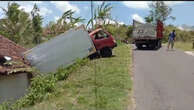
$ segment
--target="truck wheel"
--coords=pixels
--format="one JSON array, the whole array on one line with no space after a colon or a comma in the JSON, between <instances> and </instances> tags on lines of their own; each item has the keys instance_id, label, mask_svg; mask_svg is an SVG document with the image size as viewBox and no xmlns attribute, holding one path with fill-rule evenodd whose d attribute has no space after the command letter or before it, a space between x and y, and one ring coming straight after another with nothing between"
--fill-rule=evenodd
<instances>
[{"instance_id":1,"label":"truck wheel","mask_svg":"<svg viewBox=\"0 0 194 110\"><path fill-rule=\"evenodd\" d=\"M162 43L160 39L159 44L160 49L162 47Z\"/></svg>"},{"instance_id":2,"label":"truck wheel","mask_svg":"<svg viewBox=\"0 0 194 110\"><path fill-rule=\"evenodd\" d=\"M90 55L89 56L90 59L100 58L100 56L98 52L96 52Z\"/></svg>"},{"instance_id":3,"label":"truck wheel","mask_svg":"<svg viewBox=\"0 0 194 110\"><path fill-rule=\"evenodd\" d=\"M142 45L140 44L136 44L137 49L142 49Z\"/></svg>"},{"instance_id":4,"label":"truck wheel","mask_svg":"<svg viewBox=\"0 0 194 110\"><path fill-rule=\"evenodd\" d=\"M103 57L111 57L112 55L112 49L110 48L105 48L100 50L100 55Z\"/></svg>"},{"instance_id":5,"label":"truck wheel","mask_svg":"<svg viewBox=\"0 0 194 110\"><path fill-rule=\"evenodd\" d=\"M157 43L157 47L156 45L157 49L161 48L161 40L158 40Z\"/></svg>"},{"instance_id":6,"label":"truck wheel","mask_svg":"<svg viewBox=\"0 0 194 110\"><path fill-rule=\"evenodd\" d=\"M157 49L157 45L154 43L153 43L149 45L149 49L153 50Z\"/></svg>"}]
</instances>

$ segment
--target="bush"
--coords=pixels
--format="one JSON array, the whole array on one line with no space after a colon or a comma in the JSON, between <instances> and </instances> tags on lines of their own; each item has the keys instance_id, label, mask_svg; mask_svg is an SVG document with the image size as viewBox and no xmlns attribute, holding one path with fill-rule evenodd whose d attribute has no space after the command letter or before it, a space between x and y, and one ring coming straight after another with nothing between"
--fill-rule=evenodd
<instances>
[{"instance_id":1,"label":"bush","mask_svg":"<svg viewBox=\"0 0 194 110\"><path fill-rule=\"evenodd\" d=\"M168 38L171 31L172 33L172 30L175 30L176 32L176 41L187 42L191 42L194 38L194 32L192 31L187 31L181 30L174 26L170 25L168 26L163 27L165 28L164 33L164 37L163 42L167 42L168 40Z\"/></svg>"},{"instance_id":2,"label":"bush","mask_svg":"<svg viewBox=\"0 0 194 110\"><path fill-rule=\"evenodd\" d=\"M29 105L32 105L36 103L37 102L43 101L42 100L50 95L50 93L54 92L55 88L56 81L57 81L53 74L49 74L51 75L44 75L46 76L40 75L39 75L33 78L31 82L30 88L28 90L29 93L22 98L23 99L18 100L14 106L13 107L14 109L22 107Z\"/></svg>"},{"instance_id":3,"label":"bush","mask_svg":"<svg viewBox=\"0 0 194 110\"><path fill-rule=\"evenodd\" d=\"M28 94L27 94L22 98L17 101L10 107L8 102L6 102L0 105L0 110L20 110L20 108L28 106L33 105L38 102L42 102L41 101L48 98L48 97L52 95L50 94L56 92L56 85L57 81L62 80L64 80L68 78L69 74L76 70L87 63L88 61L88 59L79 59L75 61L77 62L73 64L67 67L68 68L60 67L55 73L51 73L48 75L42 75L40 74L35 76L37 77L32 78L30 87L28 89Z\"/></svg>"}]
</instances>

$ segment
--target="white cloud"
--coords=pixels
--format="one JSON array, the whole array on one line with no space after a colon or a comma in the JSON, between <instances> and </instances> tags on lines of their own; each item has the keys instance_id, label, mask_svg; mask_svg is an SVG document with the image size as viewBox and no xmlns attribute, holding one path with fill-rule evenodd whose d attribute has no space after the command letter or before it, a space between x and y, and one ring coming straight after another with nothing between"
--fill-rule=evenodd
<instances>
[{"instance_id":1,"label":"white cloud","mask_svg":"<svg viewBox=\"0 0 194 110\"><path fill-rule=\"evenodd\" d=\"M178 25L178 29L183 30L184 30L183 27L179 26Z\"/></svg>"},{"instance_id":2,"label":"white cloud","mask_svg":"<svg viewBox=\"0 0 194 110\"><path fill-rule=\"evenodd\" d=\"M184 1L165 1L163 2L169 6L172 6L178 4L184 3Z\"/></svg>"},{"instance_id":3,"label":"white cloud","mask_svg":"<svg viewBox=\"0 0 194 110\"><path fill-rule=\"evenodd\" d=\"M62 11L64 12L70 10L71 9L76 12L79 13L80 11L80 10L77 6L73 5L72 5L67 1L51 1L51 3L53 3L56 7L57 8Z\"/></svg>"},{"instance_id":4,"label":"white cloud","mask_svg":"<svg viewBox=\"0 0 194 110\"><path fill-rule=\"evenodd\" d=\"M40 7L40 11L39 13L41 16L45 16L52 13L52 10L49 10L48 8L41 6L42 7L39 6L37 7ZM20 9L24 9L26 12L30 13L32 11L34 4L22 4L20 7Z\"/></svg>"},{"instance_id":5,"label":"white cloud","mask_svg":"<svg viewBox=\"0 0 194 110\"><path fill-rule=\"evenodd\" d=\"M149 3L150 5L151 1L123 1L122 3L129 8L140 9L149 9ZM165 1L163 2L169 6L172 6L178 4L185 3L182 1Z\"/></svg>"},{"instance_id":6,"label":"white cloud","mask_svg":"<svg viewBox=\"0 0 194 110\"><path fill-rule=\"evenodd\" d=\"M116 21L110 19L106 19L105 21L105 24L116 24L116 22ZM123 22L117 21L117 22L119 25L123 25L125 23ZM97 21L101 26L104 22L99 20ZM96 24L95 19L94 22L93 20L94 24Z\"/></svg>"},{"instance_id":7,"label":"white cloud","mask_svg":"<svg viewBox=\"0 0 194 110\"><path fill-rule=\"evenodd\" d=\"M30 13L33 8L33 5L32 4L28 4L26 5L22 5L18 8L21 9L22 9L27 12Z\"/></svg>"},{"instance_id":8,"label":"white cloud","mask_svg":"<svg viewBox=\"0 0 194 110\"><path fill-rule=\"evenodd\" d=\"M95 1L94 4L101 5L103 2L104 1Z\"/></svg>"},{"instance_id":9,"label":"white cloud","mask_svg":"<svg viewBox=\"0 0 194 110\"><path fill-rule=\"evenodd\" d=\"M87 10L90 8L87 6L86 6L82 9Z\"/></svg>"},{"instance_id":10,"label":"white cloud","mask_svg":"<svg viewBox=\"0 0 194 110\"><path fill-rule=\"evenodd\" d=\"M140 22L145 23L144 19L140 16L138 14L134 14L131 16L132 18L133 19Z\"/></svg>"},{"instance_id":11,"label":"white cloud","mask_svg":"<svg viewBox=\"0 0 194 110\"><path fill-rule=\"evenodd\" d=\"M56 23L57 19L58 21L60 17L59 16L55 16L54 19Z\"/></svg>"},{"instance_id":12,"label":"white cloud","mask_svg":"<svg viewBox=\"0 0 194 110\"><path fill-rule=\"evenodd\" d=\"M123 25L125 23L123 22L117 22L121 25Z\"/></svg>"},{"instance_id":13,"label":"white cloud","mask_svg":"<svg viewBox=\"0 0 194 110\"><path fill-rule=\"evenodd\" d=\"M36 4L34 3L39 4L44 3L41 1L32 1L32 3Z\"/></svg>"},{"instance_id":14,"label":"white cloud","mask_svg":"<svg viewBox=\"0 0 194 110\"><path fill-rule=\"evenodd\" d=\"M49 9L45 7L41 7L40 10L40 15L45 16L48 14L52 14L53 13L51 9L50 11Z\"/></svg>"},{"instance_id":15,"label":"white cloud","mask_svg":"<svg viewBox=\"0 0 194 110\"><path fill-rule=\"evenodd\" d=\"M149 5L147 5L151 2L149 1L123 1L122 3L129 8L142 9L148 9L149 7Z\"/></svg>"}]
</instances>

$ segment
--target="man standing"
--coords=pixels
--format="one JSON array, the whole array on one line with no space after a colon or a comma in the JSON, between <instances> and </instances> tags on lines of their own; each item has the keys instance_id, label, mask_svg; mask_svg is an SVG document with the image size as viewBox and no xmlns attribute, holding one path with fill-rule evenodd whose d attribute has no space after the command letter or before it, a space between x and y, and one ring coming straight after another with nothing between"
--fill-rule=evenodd
<instances>
[{"instance_id":1,"label":"man standing","mask_svg":"<svg viewBox=\"0 0 194 110\"><path fill-rule=\"evenodd\" d=\"M175 32L175 30L174 30L169 34L168 45L168 49L166 50L169 50L169 46L171 45L171 49L173 50L174 43L176 35Z\"/></svg>"}]
</instances>

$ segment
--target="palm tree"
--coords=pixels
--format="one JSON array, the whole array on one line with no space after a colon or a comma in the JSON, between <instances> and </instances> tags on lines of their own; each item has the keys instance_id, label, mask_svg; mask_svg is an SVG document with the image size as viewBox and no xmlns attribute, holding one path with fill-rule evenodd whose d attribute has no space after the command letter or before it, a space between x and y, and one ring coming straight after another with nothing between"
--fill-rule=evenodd
<instances>
[{"instance_id":1,"label":"palm tree","mask_svg":"<svg viewBox=\"0 0 194 110\"><path fill-rule=\"evenodd\" d=\"M80 22L82 22L86 19L82 19L81 17L73 17L73 16L75 13L75 11L69 10L65 12L64 12L62 16L58 19L56 23L52 22L51 21L47 27L46 27L45 31L51 33L52 36L55 36L66 31L67 30L73 27L75 27L76 24Z\"/></svg>"},{"instance_id":2,"label":"palm tree","mask_svg":"<svg viewBox=\"0 0 194 110\"><path fill-rule=\"evenodd\" d=\"M19 9L19 5L16 3L8 3L8 8L6 9L2 8L2 9L4 12L6 16L6 17L0 20L0 28L1 34L2 34L7 37L11 40L17 43L23 43L27 40L24 40L30 38L26 36L31 36L27 34L31 33L31 28L30 30L31 26L31 20L29 18L29 14L25 12L24 11Z\"/></svg>"},{"instance_id":3,"label":"palm tree","mask_svg":"<svg viewBox=\"0 0 194 110\"><path fill-rule=\"evenodd\" d=\"M110 3L106 4L105 3L104 1L100 6L97 7L97 9L95 9L94 16L94 21L95 21L97 25L101 23L103 23L104 26L106 22L106 20L108 20L113 19L111 17L111 13L110 12L113 7L112 7ZM87 24L87 27L92 21L92 19L90 19Z\"/></svg>"}]
</instances>

